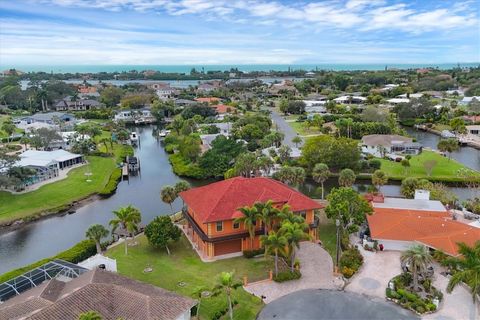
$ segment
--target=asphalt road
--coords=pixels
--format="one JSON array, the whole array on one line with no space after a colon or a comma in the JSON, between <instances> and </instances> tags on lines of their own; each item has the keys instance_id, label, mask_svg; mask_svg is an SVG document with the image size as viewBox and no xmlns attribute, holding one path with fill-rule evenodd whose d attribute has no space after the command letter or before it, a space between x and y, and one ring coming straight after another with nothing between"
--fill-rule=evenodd
<instances>
[{"instance_id":1,"label":"asphalt road","mask_svg":"<svg viewBox=\"0 0 480 320\"><path fill-rule=\"evenodd\" d=\"M324 319L335 320L382 320L389 319L393 320L408 319L414 320L421 319L411 312L383 299L369 297L349 292L329 290L307 289L284 296L266 305L257 317L257 320L320 320Z\"/></svg>"},{"instance_id":2,"label":"asphalt road","mask_svg":"<svg viewBox=\"0 0 480 320\"><path fill-rule=\"evenodd\" d=\"M270 115L272 120L274 123L274 127L276 126L279 131L283 133L284 133L285 137L284 138L283 144L290 146L292 148L296 147L295 146L295 145L292 141L293 138L298 135L296 133L285 120L276 110L272 109L267 109L272 112L271 113ZM303 144L303 140L302 143L298 145L300 146Z\"/></svg>"}]
</instances>

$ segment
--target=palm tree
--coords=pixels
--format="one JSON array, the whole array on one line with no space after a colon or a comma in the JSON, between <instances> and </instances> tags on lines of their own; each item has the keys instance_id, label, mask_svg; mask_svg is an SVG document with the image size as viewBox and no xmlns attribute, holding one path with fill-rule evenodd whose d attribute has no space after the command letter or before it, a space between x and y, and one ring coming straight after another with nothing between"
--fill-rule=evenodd
<instances>
[{"instance_id":1,"label":"palm tree","mask_svg":"<svg viewBox=\"0 0 480 320\"><path fill-rule=\"evenodd\" d=\"M268 201L264 203L258 202L254 204L255 208L257 209L258 215L258 216L263 223L264 227L264 235L266 236L268 233L268 229L270 229L272 223L274 218L278 215L278 209L277 209L273 206L273 202L272 200L268 200Z\"/></svg>"},{"instance_id":2,"label":"palm tree","mask_svg":"<svg viewBox=\"0 0 480 320\"><path fill-rule=\"evenodd\" d=\"M133 233L138 230L138 224L141 220L141 215L140 211L133 206L129 205L129 206L121 208L113 212L115 218L109 221L110 226L111 224L112 230L112 234L120 227L122 228L131 235ZM129 253L128 252L127 245L127 238L125 238L125 254Z\"/></svg>"},{"instance_id":3,"label":"palm tree","mask_svg":"<svg viewBox=\"0 0 480 320\"><path fill-rule=\"evenodd\" d=\"M340 172L339 176L339 180L338 181L340 186L345 187L350 187L354 184L356 177L356 176L353 170L349 169L344 169Z\"/></svg>"},{"instance_id":4,"label":"palm tree","mask_svg":"<svg viewBox=\"0 0 480 320\"><path fill-rule=\"evenodd\" d=\"M462 257L454 258L450 258L446 260L445 264L453 266L457 270L450 279L447 288L447 292L451 293L457 285L464 283L470 288L474 305L474 315L473 319L477 319L476 315L477 309L478 297L480 294L480 241L477 241L474 246L470 247L463 243L458 243L459 250L458 250Z\"/></svg>"},{"instance_id":5,"label":"palm tree","mask_svg":"<svg viewBox=\"0 0 480 320\"><path fill-rule=\"evenodd\" d=\"M284 205L279 211L278 213L278 217L283 221L288 221L292 223L304 223L305 221L305 219L300 215L293 213L288 205Z\"/></svg>"},{"instance_id":6,"label":"palm tree","mask_svg":"<svg viewBox=\"0 0 480 320\"><path fill-rule=\"evenodd\" d=\"M109 232L103 225L99 224L94 224L89 227L86 232L86 237L90 239L91 240L95 241L97 250L97 253L100 254L102 250L101 249L101 239L108 236Z\"/></svg>"},{"instance_id":7,"label":"palm tree","mask_svg":"<svg viewBox=\"0 0 480 320\"><path fill-rule=\"evenodd\" d=\"M321 184L322 192L321 198L324 199L324 183L329 177L331 173L330 172L329 168L326 164L322 163L319 163L315 165L313 170L312 175L314 181Z\"/></svg>"},{"instance_id":8,"label":"palm tree","mask_svg":"<svg viewBox=\"0 0 480 320\"><path fill-rule=\"evenodd\" d=\"M229 310L229 316L230 320L233 320L233 312L231 296L232 291L236 289L241 286L241 283L235 280L233 272L222 272L219 277L218 283L213 290L215 296L222 292L226 293Z\"/></svg>"},{"instance_id":9,"label":"palm tree","mask_svg":"<svg viewBox=\"0 0 480 320\"><path fill-rule=\"evenodd\" d=\"M178 196L177 191L176 193L175 187L169 186L164 186L166 187L162 188L160 193L161 199L163 202L169 204L172 212L173 215L174 213L174 212L172 204L176 199Z\"/></svg>"},{"instance_id":10,"label":"palm tree","mask_svg":"<svg viewBox=\"0 0 480 320\"><path fill-rule=\"evenodd\" d=\"M289 221L283 222L279 231L279 234L283 235L287 240L288 246L289 246L291 267L291 271L294 272L294 267L296 254L296 250L299 249L299 245L302 240L304 240L311 238L305 231L309 226L305 223L296 223L298 222L293 223Z\"/></svg>"},{"instance_id":11,"label":"palm tree","mask_svg":"<svg viewBox=\"0 0 480 320\"><path fill-rule=\"evenodd\" d=\"M86 312L79 314L78 319L79 320L101 320L103 319L101 315L98 312L94 311L90 311Z\"/></svg>"},{"instance_id":12,"label":"palm tree","mask_svg":"<svg viewBox=\"0 0 480 320\"><path fill-rule=\"evenodd\" d=\"M235 222L240 223L244 223L244 226L247 230L249 234L250 240L250 249L253 250L253 241L255 236L255 232L256 222L260 218L260 214L255 206L250 207L246 206L245 207L239 208L239 210L243 215L243 216L236 219L235 218Z\"/></svg>"},{"instance_id":13,"label":"palm tree","mask_svg":"<svg viewBox=\"0 0 480 320\"><path fill-rule=\"evenodd\" d=\"M381 191L380 188L388 182L388 178L384 171L378 170L377 170L373 173L372 178L372 184L376 187L379 192Z\"/></svg>"},{"instance_id":14,"label":"palm tree","mask_svg":"<svg viewBox=\"0 0 480 320\"><path fill-rule=\"evenodd\" d=\"M284 253L284 250L288 242L286 237L274 231L270 231L268 235L264 235L259 238L261 242L265 248L265 252L273 252L275 259L275 276L279 275L278 274L278 253Z\"/></svg>"},{"instance_id":15,"label":"palm tree","mask_svg":"<svg viewBox=\"0 0 480 320\"><path fill-rule=\"evenodd\" d=\"M414 245L403 252L400 259L403 265L408 265L412 273L413 277L413 290L419 291L418 280L418 274L425 271L431 263L433 259L428 250L425 246L421 245Z\"/></svg>"},{"instance_id":16,"label":"palm tree","mask_svg":"<svg viewBox=\"0 0 480 320\"><path fill-rule=\"evenodd\" d=\"M180 181L176 183L174 187L177 194L177 195L181 192L186 191L190 189L190 185L187 181L181 180Z\"/></svg>"},{"instance_id":17,"label":"palm tree","mask_svg":"<svg viewBox=\"0 0 480 320\"><path fill-rule=\"evenodd\" d=\"M293 138L292 139L292 143L293 143L296 145L294 146L298 148L298 145L302 142L302 138L301 140L300 136L296 135L298 136L296 136Z\"/></svg>"},{"instance_id":18,"label":"palm tree","mask_svg":"<svg viewBox=\"0 0 480 320\"><path fill-rule=\"evenodd\" d=\"M201 302L203 297L203 293L206 291L208 291L208 288L201 286L199 287L197 287L193 293L194 297L197 298L198 302L196 312L196 318L199 319L200 319L200 312Z\"/></svg>"}]
</instances>

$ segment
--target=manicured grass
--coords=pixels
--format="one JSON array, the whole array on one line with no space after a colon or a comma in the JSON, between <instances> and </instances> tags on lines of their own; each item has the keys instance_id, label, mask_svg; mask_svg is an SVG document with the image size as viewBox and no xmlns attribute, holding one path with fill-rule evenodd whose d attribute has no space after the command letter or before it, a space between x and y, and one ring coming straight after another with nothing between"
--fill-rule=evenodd
<instances>
[{"instance_id":1,"label":"manicured grass","mask_svg":"<svg viewBox=\"0 0 480 320\"><path fill-rule=\"evenodd\" d=\"M328 223L323 223L319 225L318 229L318 233L319 237L322 242L323 246L327 252L331 255L331 256L335 261L336 255L336 227L334 222L329 221Z\"/></svg>"},{"instance_id":2,"label":"manicured grass","mask_svg":"<svg viewBox=\"0 0 480 320\"><path fill-rule=\"evenodd\" d=\"M433 129L440 131L447 130L452 130L452 129L449 125L441 124L435 124L433 127Z\"/></svg>"},{"instance_id":3,"label":"manicured grass","mask_svg":"<svg viewBox=\"0 0 480 320\"><path fill-rule=\"evenodd\" d=\"M68 177L62 180L45 185L36 190L23 194L13 195L5 191L0 192L0 223L36 215L44 212L53 211L74 201L79 200L102 190L116 166L113 158L91 157L87 157L89 164L72 170L68 173ZM91 182L87 182L85 172L91 172Z\"/></svg>"},{"instance_id":4,"label":"manicured grass","mask_svg":"<svg viewBox=\"0 0 480 320\"><path fill-rule=\"evenodd\" d=\"M316 127L313 127L313 126L308 129L306 128L305 123L306 122L288 122L288 123L298 134L303 136L308 135L316 135L321 134L320 130Z\"/></svg>"},{"instance_id":5,"label":"manicured grass","mask_svg":"<svg viewBox=\"0 0 480 320\"><path fill-rule=\"evenodd\" d=\"M0 139L7 138L8 138L8 134L4 131L1 128L3 124L10 116L6 115L0 115ZM24 131L24 130L16 128L15 131L15 133L23 133Z\"/></svg>"},{"instance_id":6,"label":"manicured grass","mask_svg":"<svg viewBox=\"0 0 480 320\"><path fill-rule=\"evenodd\" d=\"M423 151L420 155L414 156L410 159L410 166L406 172L404 168L401 164L402 163L381 159L381 168L387 175L391 179L399 180L408 177L424 178L437 181L454 182L463 180L457 175L458 169L467 168L458 162L431 151ZM429 160L435 160L437 163L433 169L430 177L428 176L423 164ZM477 173L478 177L480 178L480 173Z\"/></svg>"},{"instance_id":7,"label":"manicured grass","mask_svg":"<svg viewBox=\"0 0 480 320\"><path fill-rule=\"evenodd\" d=\"M107 256L116 259L119 273L129 277L173 291L186 296L194 297L194 293L200 286L210 290L215 286L218 275L225 271L229 272L234 271L239 280L245 275L251 278L257 278L263 274L267 277L268 271L272 269L272 262L263 260L265 258L248 259L241 257L206 263L202 262L193 250L187 239L183 236L178 242L170 244L171 256L167 255L165 250L151 247L144 236L138 237L139 244L128 248L128 256L124 252L124 244L119 245L107 251ZM232 293L233 299L238 301L238 305L234 309L234 319L254 319L263 305L262 301L246 292L241 287ZM215 297L202 298L200 310L201 319L211 319L217 311L225 309L227 305L225 293ZM147 265L154 269L151 273L143 273L144 269ZM185 283L183 287L178 285L181 281Z\"/></svg>"}]
</instances>

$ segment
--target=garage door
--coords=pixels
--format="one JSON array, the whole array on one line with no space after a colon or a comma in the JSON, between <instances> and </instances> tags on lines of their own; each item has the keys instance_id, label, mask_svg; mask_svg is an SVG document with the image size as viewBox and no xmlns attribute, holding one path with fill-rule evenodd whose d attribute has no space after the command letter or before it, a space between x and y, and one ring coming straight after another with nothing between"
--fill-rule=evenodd
<instances>
[{"instance_id":1,"label":"garage door","mask_svg":"<svg viewBox=\"0 0 480 320\"><path fill-rule=\"evenodd\" d=\"M232 253L239 252L241 251L241 239L236 239L238 240L232 240L223 242L219 242L214 244L214 254L215 256Z\"/></svg>"}]
</instances>

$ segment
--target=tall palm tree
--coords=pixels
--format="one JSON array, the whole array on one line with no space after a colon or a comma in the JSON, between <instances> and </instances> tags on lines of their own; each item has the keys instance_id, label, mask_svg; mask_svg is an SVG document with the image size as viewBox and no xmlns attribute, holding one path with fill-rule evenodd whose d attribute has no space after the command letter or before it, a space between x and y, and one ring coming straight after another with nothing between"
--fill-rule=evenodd
<instances>
[{"instance_id":1,"label":"tall palm tree","mask_svg":"<svg viewBox=\"0 0 480 320\"><path fill-rule=\"evenodd\" d=\"M112 234L120 227L130 234L130 235L138 230L138 224L141 220L141 214L139 210L133 206L129 205L129 206L121 208L112 212L116 217L108 222L112 228ZM128 254L127 238L125 238L125 254Z\"/></svg>"},{"instance_id":2,"label":"tall palm tree","mask_svg":"<svg viewBox=\"0 0 480 320\"><path fill-rule=\"evenodd\" d=\"M286 238L289 248L291 264L291 271L294 272L294 267L297 249L299 249L299 245L302 240L306 240L311 237L305 231L309 226L305 223L296 223L298 222L293 223L289 221L283 222L279 232L282 235Z\"/></svg>"},{"instance_id":3,"label":"tall palm tree","mask_svg":"<svg viewBox=\"0 0 480 320\"><path fill-rule=\"evenodd\" d=\"M174 212L172 204L176 199L178 196L177 191L176 193L175 187L170 186L166 186L162 188L160 193L161 199L163 202L169 204L172 212L173 215L174 213Z\"/></svg>"},{"instance_id":4,"label":"tall palm tree","mask_svg":"<svg viewBox=\"0 0 480 320\"><path fill-rule=\"evenodd\" d=\"M319 163L315 165L313 170L312 175L314 181L321 184L322 192L321 198L324 199L324 183L329 177L331 173L330 172L329 168L326 164L322 163Z\"/></svg>"},{"instance_id":5,"label":"tall palm tree","mask_svg":"<svg viewBox=\"0 0 480 320\"><path fill-rule=\"evenodd\" d=\"M246 206L238 209L244 215L234 220L238 223L243 223L245 228L248 231L250 239L250 249L253 250L253 243L255 235L255 229L257 220L261 219L260 215L256 207L254 206L250 207Z\"/></svg>"},{"instance_id":6,"label":"tall palm tree","mask_svg":"<svg viewBox=\"0 0 480 320\"><path fill-rule=\"evenodd\" d=\"M279 275L278 274L278 253L284 253L284 250L288 242L286 237L274 231L270 231L268 235L264 235L259 238L264 247L266 252L273 252L275 260L275 276Z\"/></svg>"},{"instance_id":7,"label":"tall palm tree","mask_svg":"<svg viewBox=\"0 0 480 320\"><path fill-rule=\"evenodd\" d=\"M99 224L94 224L89 227L86 232L86 237L90 239L91 240L95 241L97 252L99 255L101 252L101 239L108 236L109 232L103 225Z\"/></svg>"},{"instance_id":8,"label":"tall palm tree","mask_svg":"<svg viewBox=\"0 0 480 320\"><path fill-rule=\"evenodd\" d=\"M222 292L226 293L229 310L229 316L230 320L233 320L233 312L231 296L232 292L242 285L240 282L235 280L233 272L222 272L219 277L218 282L213 291L215 296Z\"/></svg>"},{"instance_id":9,"label":"tall palm tree","mask_svg":"<svg viewBox=\"0 0 480 320\"><path fill-rule=\"evenodd\" d=\"M258 202L254 204L254 205L258 212L258 217L262 222L264 226L264 235L266 236L268 233L268 229L271 229L271 225L274 219L278 216L278 212L279 212L273 205L273 201L271 200L266 201L268 202L261 203L263 202Z\"/></svg>"},{"instance_id":10,"label":"tall palm tree","mask_svg":"<svg viewBox=\"0 0 480 320\"><path fill-rule=\"evenodd\" d=\"M477 319L476 315L477 311L478 296L480 295L480 241L477 241L474 246L470 247L463 243L458 243L459 250L458 250L462 257L456 258L450 258L446 260L445 264L455 267L457 271L454 274L450 279L447 288L447 292L451 293L458 284L465 283L470 288L474 305L474 314L473 319Z\"/></svg>"},{"instance_id":11,"label":"tall palm tree","mask_svg":"<svg viewBox=\"0 0 480 320\"><path fill-rule=\"evenodd\" d=\"M421 245L414 245L402 253L400 258L403 265L408 265L412 273L413 279L413 290L417 291L419 290L418 281L418 276L420 272L424 272L428 267L431 263L433 259L428 250L425 246Z\"/></svg>"}]
</instances>

